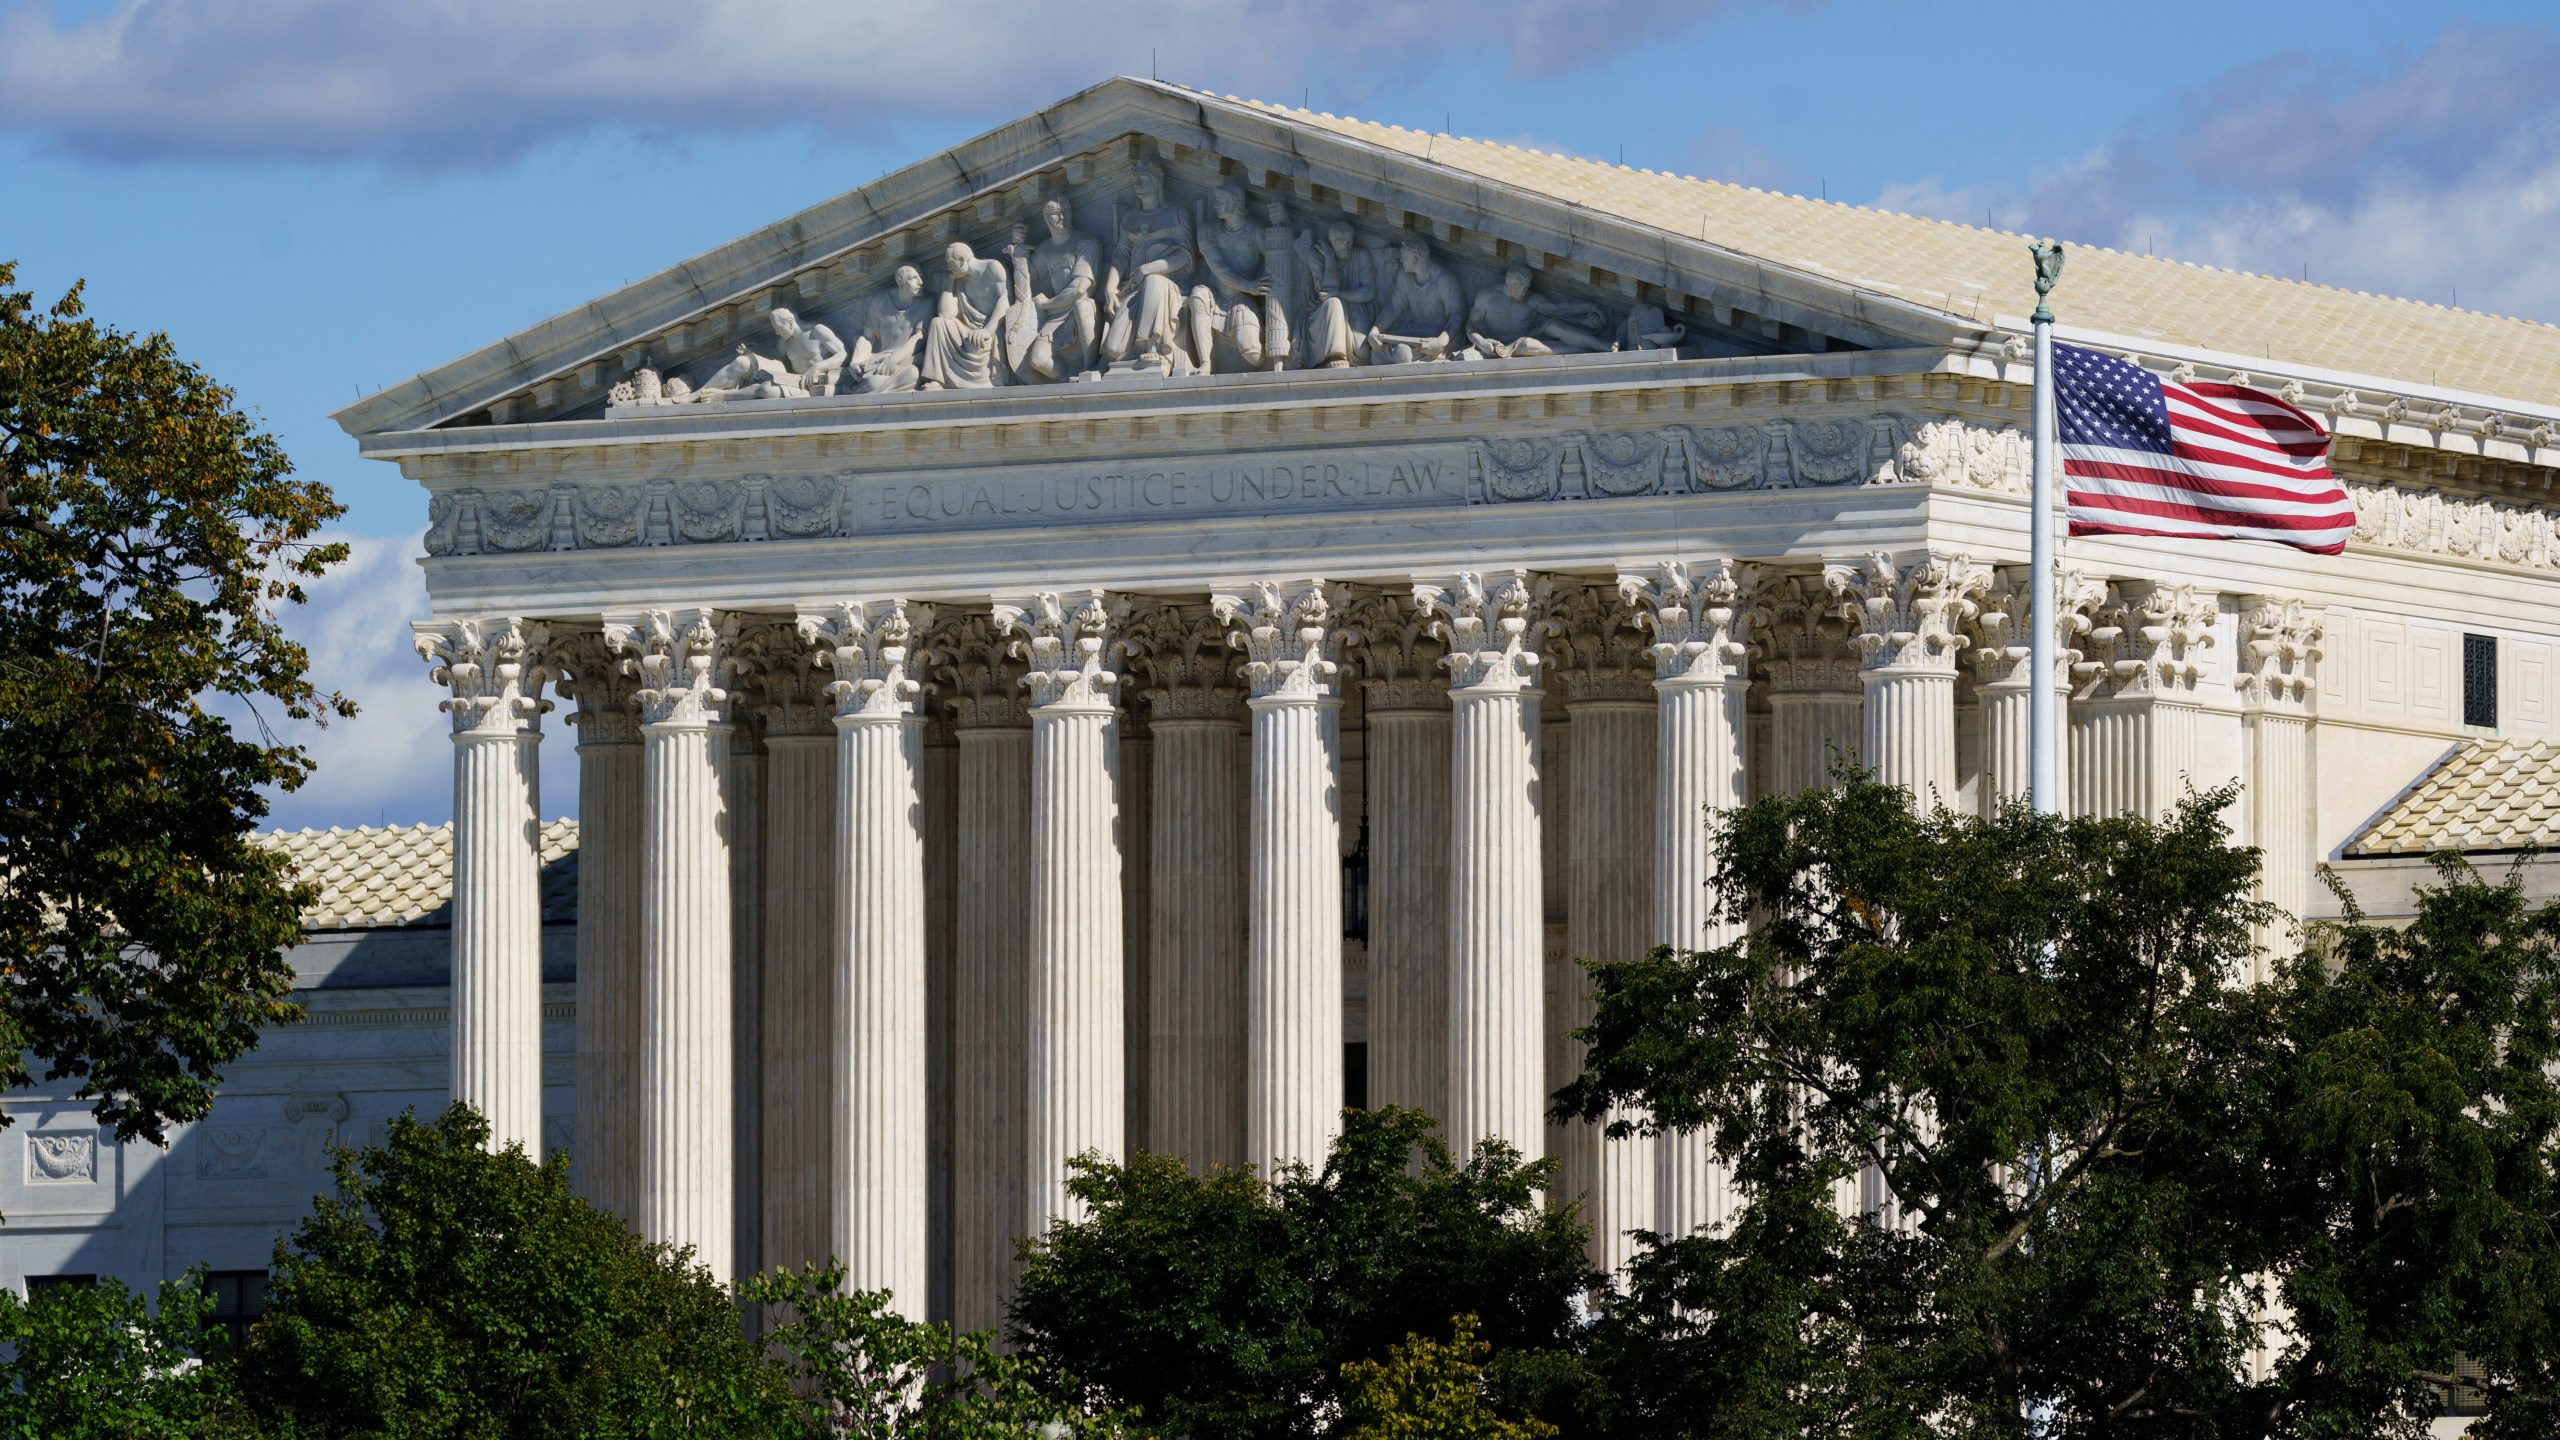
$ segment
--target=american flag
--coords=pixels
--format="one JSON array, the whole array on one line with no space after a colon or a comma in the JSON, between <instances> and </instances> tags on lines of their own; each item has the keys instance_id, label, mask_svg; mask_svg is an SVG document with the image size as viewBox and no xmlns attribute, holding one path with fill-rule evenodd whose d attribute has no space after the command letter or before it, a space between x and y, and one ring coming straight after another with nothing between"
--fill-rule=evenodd
<instances>
[{"instance_id":1,"label":"american flag","mask_svg":"<svg viewBox=\"0 0 2560 1440\"><path fill-rule=\"evenodd\" d=\"M2267 540L2329 555L2341 552L2355 522L2352 502L2325 462L2330 437L2311 416L2272 394L2235 384L2169 382L2129 362L2079 347L2053 346L2057 424L2071 533Z\"/></svg>"}]
</instances>

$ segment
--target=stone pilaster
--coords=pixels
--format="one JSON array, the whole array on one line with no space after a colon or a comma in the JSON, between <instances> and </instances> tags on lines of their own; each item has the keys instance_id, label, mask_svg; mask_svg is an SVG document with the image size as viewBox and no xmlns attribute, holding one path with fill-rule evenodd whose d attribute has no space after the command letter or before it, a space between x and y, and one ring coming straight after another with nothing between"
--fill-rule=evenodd
<instances>
[{"instance_id":1,"label":"stone pilaster","mask_svg":"<svg viewBox=\"0 0 2560 1440\"><path fill-rule=\"evenodd\" d=\"M1864 701L1857 656L1848 644L1848 629L1820 575L1770 576L1751 597L1750 611L1761 616L1767 632L1765 659L1771 752L1767 768L1769 793L1783 796L1830 786L1839 765L1862 763Z\"/></svg>"},{"instance_id":2,"label":"stone pilaster","mask_svg":"<svg viewBox=\"0 0 2560 1440\"><path fill-rule=\"evenodd\" d=\"M538 769L539 717L550 705L539 697L549 674L540 658L549 638L541 626L510 618L416 623L414 647L432 665L431 678L450 692L438 707L450 715L455 761L453 796L450 1095L472 1105L488 1120L492 1148L519 1145L536 1158L542 1154L540 836Z\"/></svg>"},{"instance_id":3,"label":"stone pilaster","mask_svg":"<svg viewBox=\"0 0 2560 1440\"><path fill-rule=\"evenodd\" d=\"M1366 777L1371 832L1368 961L1368 1065L1371 1104L1419 1109L1446 1124L1449 1035L1448 929L1452 762L1450 701L1439 663L1446 650L1409 598L1371 592L1354 599L1347 633L1362 666L1367 738Z\"/></svg>"},{"instance_id":4,"label":"stone pilaster","mask_svg":"<svg viewBox=\"0 0 2560 1440\"><path fill-rule=\"evenodd\" d=\"M562 693L577 702L570 720L578 735L580 819L572 1178L579 1195L627 1222L636 1221L637 1117L641 1047L639 945L644 823L637 681L627 662L612 654L601 632L588 631L564 638L553 651Z\"/></svg>"},{"instance_id":5,"label":"stone pilaster","mask_svg":"<svg viewBox=\"0 0 2560 1440\"><path fill-rule=\"evenodd\" d=\"M636 1229L648 1240L695 1247L697 1261L723 1280L734 1278L733 1049L730 876L726 804L727 728L723 721L736 623L704 609L663 609L606 621L607 640L632 656L642 684L636 692L642 710L644 842L640 951L642 1039Z\"/></svg>"},{"instance_id":6,"label":"stone pilaster","mask_svg":"<svg viewBox=\"0 0 2560 1440\"><path fill-rule=\"evenodd\" d=\"M1738 807L1745 801L1749 774L1747 696L1750 574L1746 569L1720 560L1693 570L1677 562L1620 577L1621 594L1653 636L1654 687L1658 695L1656 861L1652 939L1684 951L1711 948L1735 939L1740 925L1717 911L1711 887L1717 862L1710 814ZM1703 1131L1657 1137L1657 1227L1664 1234L1685 1235L1726 1223L1731 1212L1730 1181Z\"/></svg>"},{"instance_id":7,"label":"stone pilaster","mask_svg":"<svg viewBox=\"0 0 2560 1440\"><path fill-rule=\"evenodd\" d=\"M1024 1224L1036 1236L1060 1219L1081 1217L1082 1208L1067 1192L1069 1159L1090 1152L1115 1161L1125 1155L1122 883L1116 811L1116 650L1126 608L1095 591L1042 594L994 609L998 626L1018 638L1032 700L1031 896Z\"/></svg>"},{"instance_id":8,"label":"stone pilaster","mask_svg":"<svg viewBox=\"0 0 2560 1440\"><path fill-rule=\"evenodd\" d=\"M1582 963L1642 960L1653 947L1657 837L1657 706L1650 665L1628 608L1614 589L1560 585L1550 596L1551 685L1560 691L1572 734L1564 765L1573 801L1561 824L1567 832L1563 887L1572 897L1566 912L1566 955L1550 1000L1548 1086L1551 1092L1581 1075L1584 1047L1571 1036L1594 1018L1591 976ZM1556 1200L1582 1202L1594 1268L1615 1273L1635 1253L1630 1231L1656 1228L1656 1144L1649 1134L1609 1140L1601 1125L1570 1121L1549 1131L1560 1166Z\"/></svg>"},{"instance_id":9,"label":"stone pilaster","mask_svg":"<svg viewBox=\"0 0 2560 1440\"><path fill-rule=\"evenodd\" d=\"M2067 776L2073 814L2095 816L2134 814L2156 819L2178 802L2199 761L2201 714L2197 693L2216 634L2219 595L2191 585L2128 581L2112 585L2088 635L2089 658L2074 666Z\"/></svg>"},{"instance_id":10,"label":"stone pilaster","mask_svg":"<svg viewBox=\"0 0 2560 1440\"><path fill-rule=\"evenodd\" d=\"M1953 806L1957 799L1954 686L1962 623L1971 617L1988 571L1960 557L1900 557L1873 551L1856 564L1835 565L1826 570L1826 581L1852 628L1851 644L1860 654L1864 693L1863 762L1879 782L1906 789L1916 807Z\"/></svg>"},{"instance_id":11,"label":"stone pilaster","mask_svg":"<svg viewBox=\"0 0 2560 1440\"><path fill-rule=\"evenodd\" d=\"M1253 737L1248 954L1246 977L1246 1158L1268 1176L1292 1160L1320 1169L1339 1126L1343 1098L1341 858L1340 854L1337 653L1343 595L1312 582L1261 584L1244 593L1213 596L1213 608L1244 655Z\"/></svg>"},{"instance_id":12,"label":"stone pilaster","mask_svg":"<svg viewBox=\"0 0 2560 1440\"><path fill-rule=\"evenodd\" d=\"M894 1306L913 1320L925 1315L927 1163L925 865L921 825L923 746L922 685L910 673L923 668L914 652L917 624L931 613L892 601L842 603L800 616L799 630L831 673L836 727L834 988L836 1049L833 1071L834 1154L831 1190L835 1251L854 1290L888 1290Z\"/></svg>"},{"instance_id":13,"label":"stone pilaster","mask_svg":"<svg viewBox=\"0 0 2560 1440\"><path fill-rule=\"evenodd\" d=\"M765 1265L798 1268L836 1254L831 1207L835 1141L832 1108L836 1013L834 956L837 744L824 676L792 631L768 641L773 652L756 675L767 755L763 883L764 951L760 1005L763 1069L760 1085L762 1259Z\"/></svg>"},{"instance_id":14,"label":"stone pilaster","mask_svg":"<svg viewBox=\"0 0 2560 1440\"><path fill-rule=\"evenodd\" d=\"M1980 766L1980 813L1988 819L2006 805L2030 801L2031 603L2024 566L1997 571L1977 597L1977 610L1967 626L1966 660L1973 668L1982 714ZM2089 613L2103 598L2103 587L2072 569L2057 573L2056 672L2048 681L2055 689L2057 713L2057 774L2069 775L2067 722L2071 670L2091 625Z\"/></svg>"},{"instance_id":15,"label":"stone pilaster","mask_svg":"<svg viewBox=\"0 0 2560 1440\"><path fill-rule=\"evenodd\" d=\"M1540 864L1538 656L1532 645L1538 619L1530 578L1524 571L1458 574L1449 584L1416 584L1414 598L1448 648L1453 755L1450 901L1449 1142L1462 1155L1486 1138L1501 1139L1532 1159L1544 1151L1544 967Z\"/></svg>"},{"instance_id":16,"label":"stone pilaster","mask_svg":"<svg viewBox=\"0 0 2560 1440\"><path fill-rule=\"evenodd\" d=\"M1130 621L1134 666L1147 677L1152 747L1149 902L1151 951L1163 959L1149 971L1147 1150L1180 1158L1196 1171L1245 1161L1245 995L1248 876L1246 856L1250 787L1235 758L1246 715L1230 675L1233 664L1223 621L1197 606L1144 603Z\"/></svg>"},{"instance_id":17,"label":"stone pilaster","mask_svg":"<svg viewBox=\"0 0 2560 1440\"><path fill-rule=\"evenodd\" d=\"M1026 1099L1030 1082L1025 1064L1031 873L1021 856L1031 827L1032 736L1020 665L988 615L959 616L936 629L927 645L952 696L955 731L953 994L953 1321L961 1329L999 1329L1015 1271L1014 1240L1022 1231Z\"/></svg>"},{"instance_id":18,"label":"stone pilaster","mask_svg":"<svg viewBox=\"0 0 2560 1440\"><path fill-rule=\"evenodd\" d=\"M2309 904L2317 859L2315 751L2311 732L2326 611L2296 599L2256 596L2241 601L2238 687L2246 752L2248 839L2261 853L2257 898L2288 918L2262 925L2256 938L2261 951L2251 981L2264 980L2267 964L2300 943L2299 922Z\"/></svg>"}]
</instances>

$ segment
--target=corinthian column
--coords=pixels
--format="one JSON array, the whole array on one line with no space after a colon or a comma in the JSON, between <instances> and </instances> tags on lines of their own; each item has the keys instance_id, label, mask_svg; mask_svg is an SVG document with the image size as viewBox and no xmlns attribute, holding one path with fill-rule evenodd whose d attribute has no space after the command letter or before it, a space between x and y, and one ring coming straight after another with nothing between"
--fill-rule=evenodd
<instances>
[{"instance_id":1,"label":"corinthian column","mask_svg":"<svg viewBox=\"0 0 2560 1440\"><path fill-rule=\"evenodd\" d=\"M765 948L760 996L763 1072L760 1083L763 1262L792 1269L826 1260L837 1252L830 1204L835 1166L831 1107L837 1007L832 942L836 912L834 819L837 763L832 704L823 696L824 677L791 628L766 638L772 658L758 671L767 756L762 930Z\"/></svg>"},{"instance_id":2,"label":"corinthian column","mask_svg":"<svg viewBox=\"0 0 2560 1440\"><path fill-rule=\"evenodd\" d=\"M698 1262L726 1281L734 1275L734 1203L731 905L724 776L729 738L721 717L736 625L705 610L656 610L605 625L610 644L632 654L641 680L645 833L641 925L641 1065L637 1229L646 1240L694 1247Z\"/></svg>"},{"instance_id":3,"label":"corinthian column","mask_svg":"<svg viewBox=\"0 0 2560 1440\"><path fill-rule=\"evenodd\" d=\"M898 1311L917 1321L925 1315L927 1160L925 864L921 829L923 744L922 685L909 675L916 620L901 601L843 603L800 616L800 631L835 677L826 690L836 703L834 1014L832 1215L835 1250L853 1290L888 1290Z\"/></svg>"},{"instance_id":4,"label":"corinthian column","mask_svg":"<svg viewBox=\"0 0 2560 1440\"><path fill-rule=\"evenodd\" d=\"M1025 1222L1029 1235L1044 1234L1054 1220L1082 1217L1082 1207L1067 1193L1068 1160L1091 1151L1114 1162L1125 1156L1122 887L1116 811L1116 728L1114 650L1125 612L1095 590L1062 596L1050 592L994 611L999 628L1019 636L1032 698L1031 904Z\"/></svg>"},{"instance_id":5,"label":"corinthian column","mask_svg":"<svg viewBox=\"0 0 2560 1440\"><path fill-rule=\"evenodd\" d=\"M1583 1045L1570 1037L1594 1018L1591 976L1581 961L1622 963L1644 959L1653 946L1657 810L1656 701L1650 671L1626 607L1613 589L1561 585L1550 596L1552 683L1562 691L1571 734L1566 763L1572 800L1565 819L1566 948L1548 1024L1554 1046L1545 1083L1551 1092L1578 1077L1583 1069ZM1560 1164L1556 1200L1583 1202L1593 1267L1613 1273L1635 1252L1630 1231L1656 1229L1655 1139L1645 1134L1610 1140L1600 1125L1573 1120L1551 1131Z\"/></svg>"},{"instance_id":6,"label":"corinthian column","mask_svg":"<svg viewBox=\"0 0 2560 1440\"><path fill-rule=\"evenodd\" d=\"M1660 707L1657 731L1658 791L1654 939L1680 950L1708 949L1731 942L1741 927L1718 911L1710 888L1717 862L1709 814L1739 807L1747 797L1747 633L1751 616L1739 601L1751 582L1746 569L1719 560L1692 574L1684 564L1665 563L1652 573L1621 576L1621 594L1656 638L1650 649ZM1677 1237L1726 1223L1731 1211L1729 1178L1703 1131L1668 1133L1657 1138L1657 1229Z\"/></svg>"},{"instance_id":7,"label":"corinthian column","mask_svg":"<svg viewBox=\"0 0 2560 1440\"><path fill-rule=\"evenodd\" d=\"M2308 906L2312 874L2318 858L2311 725L2316 691L2313 670L2320 658L2326 612L2294 599L2251 597L2242 605L2239 686L2247 759L2247 801L2251 843L2261 852L2257 899L2279 910L2284 919L2260 925L2257 941L2261 951L2250 980L2264 980L2267 961L2300 941L2298 924Z\"/></svg>"},{"instance_id":8,"label":"corinthian column","mask_svg":"<svg viewBox=\"0 0 2560 1440\"><path fill-rule=\"evenodd\" d=\"M1371 834L1369 928L1368 1060L1371 1104L1419 1109L1445 1125L1448 1117L1450 991L1448 961L1452 756L1450 700L1439 671L1444 648L1409 598L1371 592L1353 601L1346 638L1354 642L1362 667L1367 736L1366 777Z\"/></svg>"},{"instance_id":9,"label":"corinthian column","mask_svg":"<svg viewBox=\"0 0 2560 1440\"><path fill-rule=\"evenodd\" d=\"M2091 658L2075 666L2068 776L2074 813L2092 816L2131 814L2156 819L2177 804L2200 762L2201 713L2197 694L2215 638L2219 595L2190 585L2129 581L2113 585L2088 636Z\"/></svg>"},{"instance_id":10,"label":"corinthian column","mask_svg":"<svg viewBox=\"0 0 2560 1440\"><path fill-rule=\"evenodd\" d=\"M1245 1084L1237 1059L1245 1053L1248 782L1234 760L1246 714L1230 676L1232 665L1224 621L1198 607L1145 604L1130 622L1134 662L1148 676L1152 734L1151 915L1147 1150L1180 1158L1197 1173L1245 1161Z\"/></svg>"},{"instance_id":11,"label":"corinthian column","mask_svg":"<svg viewBox=\"0 0 2560 1440\"><path fill-rule=\"evenodd\" d=\"M417 623L415 649L432 664L431 679L450 691L439 707L450 715L455 749L450 989L450 1096L477 1109L489 1123L491 1148L521 1145L529 1156L542 1154L540 838L537 773L540 714L550 706L538 697L548 674L537 657L547 638L540 626L505 618Z\"/></svg>"},{"instance_id":12,"label":"corinthian column","mask_svg":"<svg viewBox=\"0 0 2560 1440\"><path fill-rule=\"evenodd\" d=\"M635 678L627 662L612 655L601 632L589 631L567 638L553 653L563 671L562 692L575 698L579 769L579 838L576 956L576 1040L572 1177L579 1194L628 1223L636 1220L637 1116L641 1044L639 965L640 905L643 851L642 755Z\"/></svg>"},{"instance_id":13,"label":"corinthian column","mask_svg":"<svg viewBox=\"0 0 2560 1440\"><path fill-rule=\"evenodd\" d=\"M2006 805L2027 803L2030 797L2031 597L2015 567L1995 575L1978 598L1978 609L1969 626L1966 658L1974 668L1982 709L1981 812L1988 819ZM2071 667L2080 657L2078 645L2091 626L2087 612L2103 598L2103 588L2072 569L2057 576L2056 673L2047 679L2056 692L2057 718L2068 715ZM2068 723L2057 723L2057 773L2068 775Z\"/></svg>"},{"instance_id":14,"label":"corinthian column","mask_svg":"<svg viewBox=\"0 0 2560 1440\"><path fill-rule=\"evenodd\" d=\"M1831 566L1825 579L1852 628L1852 644L1861 655L1864 696L1863 762L1879 782L1904 788L1921 810L1956 802L1954 678L1962 623L1975 613L1973 597L1987 580L1984 568L1963 559L1929 556L1906 560L1873 551L1860 564Z\"/></svg>"},{"instance_id":15,"label":"corinthian column","mask_svg":"<svg viewBox=\"0 0 2560 1440\"><path fill-rule=\"evenodd\" d=\"M1787 795L1829 786L1840 763L1858 763L1862 754L1864 705L1856 655L1850 648L1839 606L1818 575L1773 577L1756 590L1749 610L1763 617L1768 631L1766 660L1772 748L1768 777L1772 794Z\"/></svg>"},{"instance_id":16,"label":"corinthian column","mask_svg":"<svg viewBox=\"0 0 2560 1440\"><path fill-rule=\"evenodd\" d=\"M1532 648L1534 599L1526 572L1458 575L1449 585L1416 584L1415 600L1449 650L1444 663L1451 674L1453 778L1450 897L1449 1142L1463 1156L1484 1138L1504 1140L1525 1157L1538 1158L1544 1149L1544 970L1540 857L1537 655Z\"/></svg>"},{"instance_id":17,"label":"corinthian column","mask_svg":"<svg viewBox=\"0 0 2560 1440\"><path fill-rule=\"evenodd\" d=\"M1020 668L988 615L959 616L936 629L927 644L953 697L956 743L954 821L955 844L952 1030L954 1138L952 1304L954 1325L966 1331L1000 1328L1015 1269L1014 1240L1022 1231L1026 1099L1030 1082L1025 1064L1031 871L1021 856L1031 825L1032 736Z\"/></svg>"},{"instance_id":18,"label":"corinthian column","mask_svg":"<svg viewBox=\"0 0 2560 1440\"><path fill-rule=\"evenodd\" d=\"M1249 937L1246 994L1246 1156L1268 1176L1292 1160L1320 1169L1339 1126L1343 1096L1341 875L1336 671L1339 596L1318 581L1260 585L1245 594L1213 596L1213 609L1243 651L1253 719Z\"/></svg>"}]
</instances>

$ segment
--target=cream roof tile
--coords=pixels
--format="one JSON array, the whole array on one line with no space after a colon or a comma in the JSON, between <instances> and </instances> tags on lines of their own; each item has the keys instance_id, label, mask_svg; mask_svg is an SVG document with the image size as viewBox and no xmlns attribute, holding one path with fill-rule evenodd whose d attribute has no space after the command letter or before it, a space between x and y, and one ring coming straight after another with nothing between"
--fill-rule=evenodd
<instances>
[{"instance_id":1,"label":"cream roof tile","mask_svg":"<svg viewBox=\"0 0 2560 1440\"><path fill-rule=\"evenodd\" d=\"M2347 857L2423 855L2449 850L2479 853L2560 846L2560 743L2545 741L2481 740L2460 743L2385 811L2370 822L2344 847Z\"/></svg>"},{"instance_id":2,"label":"cream roof tile","mask_svg":"<svg viewBox=\"0 0 2560 1440\"><path fill-rule=\"evenodd\" d=\"M304 914L304 924L315 931L449 925L452 854L451 825L423 825L267 832L256 841L291 856L299 878L321 891L318 898ZM540 891L542 918L547 923L575 920L577 823L563 818L545 824L542 831Z\"/></svg>"},{"instance_id":3,"label":"cream roof tile","mask_svg":"<svg viewBox=\"0 0 2560 1440\"><path fill-rule=\"evenodd\" d=\"M2024 316L2034 307L2024 235L1523 149L1246 100L1254 109L1478 176L1804 270L1970 321ZM2099 248L2073 246L2055 304L2064 326L2307 367L2349 372L2539 404L2560 404L2560 326Z\"/></svg>"}]
</instances>

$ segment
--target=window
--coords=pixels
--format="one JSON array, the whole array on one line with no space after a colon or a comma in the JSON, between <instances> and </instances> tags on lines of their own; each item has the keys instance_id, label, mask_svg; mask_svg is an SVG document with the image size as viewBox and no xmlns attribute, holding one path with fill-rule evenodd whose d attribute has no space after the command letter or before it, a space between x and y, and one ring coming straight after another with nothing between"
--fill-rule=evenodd
<instances>
[{"instance_id":1,"label":"window","mask_svg":"<svg viewBox=\"0 0 2560 1440\"><path fill-rule=\"evenodd\" d=\"M2498 723L2497 668L2497 642L2494 636L2465 634L2463 638L2463 722L2468 727L2495 729Z\"/></svg>"},{"instance_id":2,"label":"window","mask_svg":"<svg viewBox=\"0 0 2560 1440\"><path fill-rule=\"evenodd\" d=\"M1365 1043L1353 1042L1343 1045L1343 1085L1344 1103L1347 1108L1364 1110L1368 1108L1368 1084L1367 1047Z\"/></svg>"},{"instance_id":3,"label":"window","mask_svg":"<svg viewBox=\"0 0 2560 1440\"><path fill-rule=\"evenodd\" d=\"M214 1271L207 1274L206 1285L213 1302L209 1318L210 1326L227 1332L234 1347L243 1344L250 1325L264 1312L269 1272L260 1270Z\"/></svg>"},{"instance_id":4,"label":"window","mask_svg":"<svg viewBox=\"0 0 2560 1440\"><path fill-rule=\"evenodd\" d=\"M79 1273L36 1276L29 1276L26 1280L27 1297L31 1300L43 1291L51 1289L94 1286L98 1281L94 1273Z\"/></svg>"}]
</instances>

